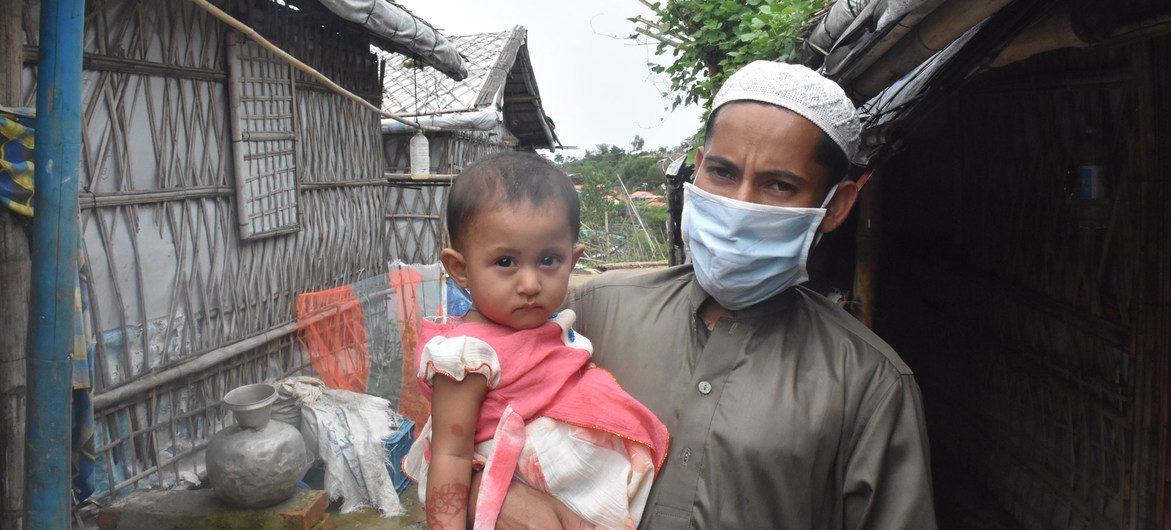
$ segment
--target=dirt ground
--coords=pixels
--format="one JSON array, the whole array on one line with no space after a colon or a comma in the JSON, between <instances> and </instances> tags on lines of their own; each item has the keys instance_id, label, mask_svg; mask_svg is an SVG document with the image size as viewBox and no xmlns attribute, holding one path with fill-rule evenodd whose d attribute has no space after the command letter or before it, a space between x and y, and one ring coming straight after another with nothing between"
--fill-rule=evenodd
<instances>
[{"instance_id":1,"label":"dirt ground","mask_svg":"<svg viewBox=\"0 0 1171 530\"><path fill-rule=\"evenodd\" d=\"M575 272L570 276L569 283L569 287L570 291L584 284L590 280L598 276L598 274L592 273L579 273Z\"/></svg>"}]
</instances>

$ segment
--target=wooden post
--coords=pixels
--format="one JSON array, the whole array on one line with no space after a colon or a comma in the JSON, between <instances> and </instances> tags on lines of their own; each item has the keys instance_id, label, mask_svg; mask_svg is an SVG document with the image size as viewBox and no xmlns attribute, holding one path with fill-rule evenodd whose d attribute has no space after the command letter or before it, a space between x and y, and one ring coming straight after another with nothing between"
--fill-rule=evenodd
<instances>
[{"instance_id":1,"label":"wooden post","mask_svg":"<svg viewBox=\"0 0 1171 530\"><path fill-rule=\"evenodd\" d=\"M3 325L0 329L0 425L4 426L0 441L0 528L20 530L23 526L24 494L24 456L26 397L26 354L31 267L28 237L20 219L10 211L0 211L0 321ZM21 105L23 0L0 0L0 52L0 70L9 74L0 77L0 105L12 107Z\"/></svg>"},{"instance_id":2,"label":"wooden post","mask_svg":"<svg viewBox=\"0 0 1171 530\"><path fill-rule=\"evenodd\" d=\"M873 328L875 315L880 237L880 178L870 178L861 191L858 201L858 224L856 234L856 256L855 261L854 298L861 302L856 316L865 326Z\"/></svg>"},{"instance_id":3,"label":"wooden post","mask_svg":"<svg viewBox=\"0 0 1171 530\"><path fill-rule=\"evenodd\" d=\"M4 322L0 329L0 424L4 425L0 439L0 528L21 529L24 498L24 456L26 392L26 355L31 268L28 238L16 215L8 211L0 211L0 322Z\"/></svg>"},{"instance_id":4,"label":"wooden post","mask_svg":"<svg viewBox=\"0 0 1171 530\"><path fill-rule=\"evenodd\" d=\"M1131 261L1135 266L1136 299L1134 331L1135 405L1129 418L1134 434L1130 466L1133 470L1126 486L1130 488L1129 510L1130 528L1168 528L1171 517L1171 451L1171 393L1166 382L1171 376L1171 292L1171 277L1166 273L1171 266L1171 248L1166 243L1171 234L1171 211L1166 206L1171 197L1171 179L1168 175L1171 159L1164 147L1171 134L1166 124L1171 115L1171 103L1167 98L1166 84L1171 78L1162 66L1171 54L1171 46L1161 43L1139 48L1132 61L1140 97L1139 127L1135 133L1136 140L1131 152L1140 159L1132 188L1138 188L1128 206L1136 212L1138 244Z\"/></svg>"}]
</instances>

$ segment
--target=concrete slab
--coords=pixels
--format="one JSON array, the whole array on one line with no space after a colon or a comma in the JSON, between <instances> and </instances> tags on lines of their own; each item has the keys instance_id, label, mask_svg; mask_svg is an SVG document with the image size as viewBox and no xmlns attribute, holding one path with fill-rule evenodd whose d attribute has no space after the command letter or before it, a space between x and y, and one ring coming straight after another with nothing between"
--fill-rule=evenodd
<instances>
[{"instance_id":1,"label":"concrete slab","mask_svg":"<svg viewBox=\"0 0 1171 530\"><path fill-rule=\"evenodd\" d=\"M170 530L190 529L245 530L310 530L322 520L329 505L328 491L299 489L292 498L274 506L260 509L245 509L228 506L215 497L211 489L189 490L158 490L138 489L113 506L101 509L98 516L98 526L103 530L129 529Z\"/></svg>"},{"instance_id":2,"label":"concrete slab","mask_svg":"<svg viewBox=\"0 0 1171 530\"><path fill-rule=\"evenodd\" d=\"M406 513L401 516L389 518L383 518L375 511L364 511L345 514L337 513L333 506L328 512L325 517L313 530L421 530L426 528L426 515L418 501L417 486L412 484L399 498Z\"/></svg>"}]
</instances>

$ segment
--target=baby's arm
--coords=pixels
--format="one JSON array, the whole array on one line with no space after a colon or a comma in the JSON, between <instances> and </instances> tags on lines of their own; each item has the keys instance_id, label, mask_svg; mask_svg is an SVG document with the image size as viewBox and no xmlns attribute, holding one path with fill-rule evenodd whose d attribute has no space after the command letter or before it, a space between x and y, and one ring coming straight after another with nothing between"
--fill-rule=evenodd
<instances>
[{"instance_id":1,"label":"baby's arm","mask_svg":"<svg viewBox=\"0 0 1171 530\"><path fill-rule=\"evenodd\" d=\"M435 529L465 528L468 519L467 515L476 427L481 405L488 389L487 380L483 375L468 373L463 381L457 381L441 375L433 378L431 458L429 465L426 505L428 528Z\"/></svg>"}]
</instances>

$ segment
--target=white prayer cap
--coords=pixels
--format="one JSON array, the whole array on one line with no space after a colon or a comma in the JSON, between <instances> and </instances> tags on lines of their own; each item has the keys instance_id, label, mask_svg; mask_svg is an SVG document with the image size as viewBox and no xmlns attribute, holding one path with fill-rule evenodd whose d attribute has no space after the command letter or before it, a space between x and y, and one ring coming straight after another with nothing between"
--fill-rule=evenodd
<instances>
[{"instance_id":1,"label":"white prayer cap","mask_svg":"<svg viewBox=\"0 0 1171 530\"><path fill-rule=\"evenodd\" d=\"M844 152L848 160L852 160L858 149L861 126L855 107L840 86L806 66L760 60L748 64L728 78L713 100L712 112L727 103L737 101L756 101L780 106L808 119L828 135Z\"/></svg>"}]
</instances>

